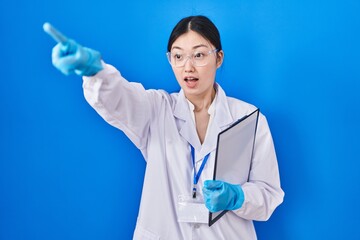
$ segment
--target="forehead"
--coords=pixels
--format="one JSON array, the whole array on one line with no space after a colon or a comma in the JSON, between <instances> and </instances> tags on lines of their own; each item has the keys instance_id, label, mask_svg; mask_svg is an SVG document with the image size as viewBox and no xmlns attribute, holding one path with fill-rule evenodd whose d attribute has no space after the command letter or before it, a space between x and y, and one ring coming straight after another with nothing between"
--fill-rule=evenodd
<instances>
[{"instance_id":1,"label":"forehead","mask_svg":"<svg viewBox=\"0 0 360 240\"><path fill-rule=\"evenodd\" d=\"M195 49L199 47L205 47L210 48L211 46L210 42L199 34L198 33L191 30L188 32L183 34L176 39L173 44L171 49L174 49L191 50Z\"/></svg>"}]
</instances>

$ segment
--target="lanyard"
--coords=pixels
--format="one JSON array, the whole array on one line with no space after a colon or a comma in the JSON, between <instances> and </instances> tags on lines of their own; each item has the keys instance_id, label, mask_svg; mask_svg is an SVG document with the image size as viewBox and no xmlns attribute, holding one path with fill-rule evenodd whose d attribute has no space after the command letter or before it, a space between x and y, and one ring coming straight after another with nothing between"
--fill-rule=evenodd
<instances>
[{"instance_id":1,"label":"lanyard","mask_svg":"<svg viewBox=\"0 0 360 240\"><path fill-rule=\"evenodd\" d=\"M196 198L196 186L197 184L204 167L209 157L210 153L209 153L205 156L201 165L198 172L196 172L195 159L195 151L193 146L191 145L190 144L191 150L192 161L194 173L193 182L193 193L192 197L195 198Z\"/></svg>"}]
</instances>

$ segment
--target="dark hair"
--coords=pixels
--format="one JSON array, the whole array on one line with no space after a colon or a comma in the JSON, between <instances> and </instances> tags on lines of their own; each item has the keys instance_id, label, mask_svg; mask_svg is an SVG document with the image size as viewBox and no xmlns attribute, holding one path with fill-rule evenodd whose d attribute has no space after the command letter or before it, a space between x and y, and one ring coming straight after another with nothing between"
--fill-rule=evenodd
<instances>
[{"instance_id":1,"label":"dark hair","mask_svg":"<svg viewBox=\"0 0 360 240\"><path fill-rule=\"evenodd\" d=\"M222 49L219 32L217 28L212 21L208 18L204 16L199 15L197 16L191 16L181 19L177 24L172 31L168 42L167 51L170 51L173 43L175 42L177 38L191 30L199 34L210 42L214 47L220 51Z\"/></svg>"}]
</instances>

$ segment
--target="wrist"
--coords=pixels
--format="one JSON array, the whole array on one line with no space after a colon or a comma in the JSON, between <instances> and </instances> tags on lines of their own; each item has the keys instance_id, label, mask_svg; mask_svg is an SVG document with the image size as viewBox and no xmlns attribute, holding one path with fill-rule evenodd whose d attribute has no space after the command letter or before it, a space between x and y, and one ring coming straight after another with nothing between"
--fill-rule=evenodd
<instances>
[{"instance_id":1,"label":"wrist","mask_svg":"<svg viewBox=\"0 0 360 240\"><path fill-rule=\"evenodd\" d=\"M86 60L84 61L84 65L80 67L75 70L75 73L82 76L92 76L96 74L103 69L103 68L101 60L101 54L97 51L89 48L83 47L83 51L86 56Z\"/></svg>"},{"instance_id":2,"label":"wrist","mask_svg":"<svg viewBox=\"0 0 360 240\"><path fill-rule=\"evenodd\" d=\"M236 210L242 207L243 204L245 199L245 196L241 186L240 185L236 185L235 184L234 189L236 193L233 209L234 210Z\"/></svg>"}]
</instances>

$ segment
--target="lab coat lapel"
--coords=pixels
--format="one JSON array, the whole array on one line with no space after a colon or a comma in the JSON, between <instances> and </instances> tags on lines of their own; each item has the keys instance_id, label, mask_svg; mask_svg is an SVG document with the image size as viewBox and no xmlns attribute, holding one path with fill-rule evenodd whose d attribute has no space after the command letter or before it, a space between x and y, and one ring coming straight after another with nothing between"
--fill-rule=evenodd
<instances>
[{"instance_id":1,"label":"lab coat lapel","mask_svg":"<svg viewBox=\"0 0 360 240\"><path fill-rule=\"evenodd\" d=\"M216 149L217 143L218 134L232 123L235 122L230 112L227 99L225 93L220 86L216 84L217 96L214 103L215 105L215 112L214 117L208 130L205 141L200 152L199 157L201 159L209 153Z\"/></svg>"},{"instance_id":2,"label":"lab coat lapel","mask_svg":"<svg viewBox=\"0 0 360 240\"><path fill-rule=\"evenodd\" d=\"M174 111L174 116L180 120L178 124L178 127L180 135L190 144L196 149L200 149L201 146L200 141L197 135L197 131L196 130L195 125L190 114L189 106L187 101L183 92L183 90L182 89L179 93L178 98Z\"/></svg>"}]
</instances>

